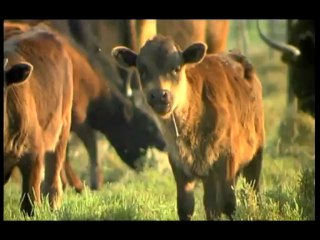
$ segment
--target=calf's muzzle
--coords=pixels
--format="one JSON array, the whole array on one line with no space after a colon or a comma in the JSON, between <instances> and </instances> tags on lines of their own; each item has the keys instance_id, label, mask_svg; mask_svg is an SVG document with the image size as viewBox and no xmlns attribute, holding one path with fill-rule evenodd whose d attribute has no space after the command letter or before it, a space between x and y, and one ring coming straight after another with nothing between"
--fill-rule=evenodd
<instances>
[{"instance_id":1,"label":"calf's muzzle","mask_svg":"<svg viewBox=\"0 0 320 240\"><path fill-rule=\"evenodd\" d=\"M150 90L147 95L148 104L152 107L155 112L160 115L164 115L170 111L172 106L172 97L171 93L167 90L157 89L152 89L154 90Z\"/></svg>"}]
</instances>

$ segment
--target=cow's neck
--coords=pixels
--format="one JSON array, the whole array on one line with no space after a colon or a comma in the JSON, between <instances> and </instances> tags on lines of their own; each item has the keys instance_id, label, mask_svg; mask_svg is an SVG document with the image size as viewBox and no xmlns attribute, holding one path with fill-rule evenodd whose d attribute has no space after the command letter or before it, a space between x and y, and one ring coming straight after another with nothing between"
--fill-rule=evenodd
<instances>
[{"instance_id":1,"label":"cow's neck","mask_svg":"<svg viewBox=\"0 0 320 240\"><path fill-rule=\"evenodd\" d=\"M193 169L196 160L201 162L201 157L198 153L200 148L201 141L199 141L199 137L202 133L201 124L204 105L202 103L202 85L198 85L199 88L193 87L188 80L187 88L186 101L174 109L174 115L167 119L162 119L158 118L162 132L167 144L167 148L171 156L173 162L175 162L176 166L184 170L186 174L191 176L195 173ZM195 174L202 175L202 171L199 171ZM179 135L177 137L177 131Z\"/></svg>"},{"instance_id":2,"label":"cow's neck","mask_svg":"<svg viewBox=\"0 0 320 240\"><path fill-rule=\"evenodd\" d=\"M185 100L180 101L179 105L174 109L173 113L170 118L171 123L173 126L174 133L177 138L182 137L182 138L190 136L197 127L199 123L200 118L202 111L201 96L199 96L199 90L192 87L188 81L186 81L185 92L186 90Z\"/></svg>"},{"instance_id":3,"label":"cow's neck","mask_svg":"<svg viewBox=\"0 0 320 240\"><path fill-rule=\"evenodd\" d=\"M194 96L194 91L188 84L187 89L187 94L186 96L188 100L183 102L183 105L176 107L170 117L166 119L158 118L158 122L160 123L160 129L162 129L163 135L168 137L169 142L185 139L191 138L195 137L194 134L199 125L199 121L201 120L201 113L203 108L200 102L201 98L200 99Z\"/></svg>"}]
</instances>

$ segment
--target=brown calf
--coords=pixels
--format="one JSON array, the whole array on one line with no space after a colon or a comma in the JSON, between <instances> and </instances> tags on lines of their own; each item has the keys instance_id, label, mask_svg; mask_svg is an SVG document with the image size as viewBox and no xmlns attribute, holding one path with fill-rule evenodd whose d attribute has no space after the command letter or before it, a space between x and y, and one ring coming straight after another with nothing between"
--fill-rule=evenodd
<instances>
[{"instance_id":1,"label":"brown calf","mask_svg":"<svg viewBox=\"0 0 320 240\"><path fill-rule=\"evenodd\" d=\"M202 43L194 43L182 51L174 42L167 38L160 36L156 36L145 44L138 54L125 47L117 47L113 49L112 54L118 63L124 67L134 67L138 69L141 80L141 88L148 104L153 113L166 142L169 153L169 157L177 186L177 195L178 213L180 220L190 220L194 210L194 196L193 192L196 179L201 179L204 186L204 203L207 219L213 219L224 213L231 217L236 205L234 186L239 172L243 167L245 179L254 184L254 188L258 190L264 140L264 118L261 83L252 66L243 55L235 53L206 55L206 45Z\"/></svg>"},{"instance_id":2,"label":"brown calf","mask_svg":"<svg viewBox=\"0 0 320 240\"><path fill-rule=\"evenodd\" d=\"M65 156L65 152L70 130L71 120L71 109L73 96L72 63L62 44L56 35L43 29L31 28L25 32L11 37L4 42L5 73L4 84L4 184L8 180L14 166L18 166L21 171L23 180L22 187L22 202L21 209L29 214L33 212L33 203L41 203L40 185L45 175L44 193L49 193L49 200L52 208L57 208L61 203L62 190L61 186L60 175Z\"/></svg>"},{"instance_id":3,"label":"brown calf","mask_svg":"<svg viewBox=\"0 0 320 240\"><path fill-rule=\"evenodd\" d=\"M172 39L183 49L187 47L194 42L206 42L207 46L207 53L217 53L222 52L226 50L228 37L229 33L229 20L157 20L156 24L157 26L156 33L166 36L168 36ZM137 93L137 91L133 92L131 88L136 89L139 87L139 82L137 77L132 78L132 85L128 80L126 87L126 92L133 96L133 99L137 107L141 107L142 100L140 94ZM126 46L130 48L135 51L138 50L133 48L124 44ZM145 37L143 43L145 43L147 39ZM121 42L117 43L123 45ZM141 47L144 45L140 45Z\"/></svg>"}]
</instances>

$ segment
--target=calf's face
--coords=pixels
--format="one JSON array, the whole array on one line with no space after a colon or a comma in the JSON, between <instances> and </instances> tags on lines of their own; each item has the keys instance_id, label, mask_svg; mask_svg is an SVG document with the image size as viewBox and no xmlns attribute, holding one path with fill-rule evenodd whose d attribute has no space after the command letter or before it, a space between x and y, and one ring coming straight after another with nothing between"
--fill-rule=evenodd
<instances>
[{"instance_id":1,"label":"calf's face","mask_svg":"<svg viewBox=\"0 0 320 240\"><path fill-rule=\"evenodd\" d=\"M151 40L147 41L138 54L125 47L115 47L112 51L112 55L120 66L127 68L133 67L137 68L140 76L142 91L149 105L157 115L163 118L168 118L175 109L180 106L186 101L189 101L187 94L187 82L185 70L186 64L196 64L201 62L205 55L207 47L204 43L195 43L186 48L183 52L179 48L174 42L167 38L160 36L156 36Z\"/></svg>"}]
</instances>

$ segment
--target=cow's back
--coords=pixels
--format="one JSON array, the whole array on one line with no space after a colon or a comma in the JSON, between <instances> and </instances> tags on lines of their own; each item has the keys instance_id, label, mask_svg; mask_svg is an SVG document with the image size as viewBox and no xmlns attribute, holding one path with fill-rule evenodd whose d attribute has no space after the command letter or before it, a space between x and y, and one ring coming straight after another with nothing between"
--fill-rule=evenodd
<instances>
[{"instance_id":1,"label":"cow's back","mask_svg":"<svg viewBox=\"0 0 320 240\"><path fill-rule=\"evenodd\" d=\"M240 164L244 164L251 160L259 147L263 146L264 140L264 121L261 83L252 66L244 56L236 54L213 54L206 57L203 62L192 68L187 71L188 79L193 89L195 95L202 96L201 100L204 107L203 115L202 128L210 134L213 139L214 149L221 151L231 152L234 156L240 158L235 161ZM218 156L222 153L217 153L212 154ZM209 127L207 123L211 123Z\"/></svg>"}]
</instances>

